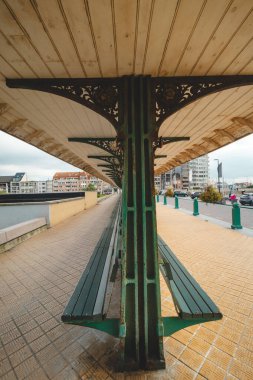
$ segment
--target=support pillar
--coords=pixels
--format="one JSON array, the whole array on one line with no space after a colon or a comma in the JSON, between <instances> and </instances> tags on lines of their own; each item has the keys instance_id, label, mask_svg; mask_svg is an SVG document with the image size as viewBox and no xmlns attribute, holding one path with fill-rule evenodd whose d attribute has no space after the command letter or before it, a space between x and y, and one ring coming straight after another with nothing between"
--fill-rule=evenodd
<instances>
[{"instance_id":1,"label":"support pillar","mask_svg":"<svg viewBox=\"0 0 253 380\"><path fill-rule=\"evenodd\" d=\"M122 190L123 202L123 252L122 275L121 323L120 330L121 340L123 347L123 362L125 370L144 369L157 369L165 367L163 352L163 326L161 316L159 275L158 266L157 235L154 188L154 161L153 144L155 132L155 127L151 117L151 77L131 77L125 79L124 86L125 122L120 133L122 137L124 154L123 186Z\"/></svg>"},{"instance_id":2,"label":"support pillar","mask_svg":"<svg viewBox=\"0 0 253 380\"><path fill-rule=\"evenodd\" d=\"M240 211L240 207L238 203L236 202L235 202L232 207L232 223L231 228L234 229L242 229L241 220Z\"/></svg>"},{"instance_id":3,"label":"support pillar","mask_svg":"<svg viewBox=\"0 0 253 380\"><path fill-rule=\"evenodd\" d=\"M198 216L199 214L199 208L198 199L196 198L194 198L193 205L193 214L194 216Z\"/></svg>"}]
</instances>

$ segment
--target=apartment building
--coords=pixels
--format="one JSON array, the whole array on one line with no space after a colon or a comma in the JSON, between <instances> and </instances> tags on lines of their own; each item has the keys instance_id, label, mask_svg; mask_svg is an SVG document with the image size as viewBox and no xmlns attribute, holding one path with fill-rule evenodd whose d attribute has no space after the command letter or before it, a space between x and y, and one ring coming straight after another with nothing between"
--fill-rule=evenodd
<instances>
[{"instance_id":1,"label":"apartment building","mask_svg":"<svg viewBox=\"0 0 253 380\"><path fill-rule=\"evenodd\" d=\"M167 188L170 186L175 189L196 190L200 190L204 189L207 185L209 180L209 158L207 154L203 156L195 159L187 163L177 167L159 176L155 176L155 186L157 190L162 190Z\"/></svg>"},{"instance_id":2,"label":"apartment building","mask_svg":"<svg viewBox=\"0 0 253 380\"><path fill-rule=\"evenodd\" d=\"M67 192L84 191L87 186L91 184L95 187L97 191L102 193L104 189L112 188L111 186L96 177L93 176L86 172L57 172L53 177L53 192Z\"/></svg>"},{"instance_id":3,"label":"apartment building","mask_svg":"<svg viewBox=\"0 0 253 380\"><path fill-rule=\"evenodd\" d=\"M29 181L11 182L10 187L10 192L14 194L30 193L51 193L52 191L52 183L51 179L46 181Z\"/></svg>"}]
</instances>

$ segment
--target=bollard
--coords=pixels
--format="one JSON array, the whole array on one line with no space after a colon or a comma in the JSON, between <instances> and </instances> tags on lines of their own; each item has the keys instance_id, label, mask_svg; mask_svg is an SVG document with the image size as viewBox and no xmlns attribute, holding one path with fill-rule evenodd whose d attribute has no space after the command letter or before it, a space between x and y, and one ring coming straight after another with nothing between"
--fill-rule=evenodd
<instances>
[{"instance_id":1,"label":"bollard","mask_svg":"<svg viewBox=\"0 0 253 380\"><path fill-rule=\"evenodd\" d=\"M167 205L167 198L165 194L164 197L164 203L162 204Z\"/></svg>"},{"instance_id":2,"label":"bollard","mask_svg":"<svg viewBox=\"0 0 253 380\"><path fill-rule=\"evenodd\" d=\"M175 209L179 209L179 202L177 194L175 197Z\"/></svg>"},{"instance_id":3,"label":"bollard","mask_svg":"<svg viewBox=\"0 0 253 380\"><path fill-rule=\"evenodd\" d=\"M156 201L159 202L159 195L157 193L156 197Z\"/></svg>"},{"instance_id":4,"label":"bollard","mask_svg":"<svg viewBox=\"0 0 253 380\"><path fill-rule=\"evenodd\" d=\"M241 229L243 228L241 224L240 209L239 203L235 202L232 207L232 223L231 228L234 229Z\"/></svg>"},{"instance_id":5,"label":"bollard","mask_svg":"<svg viewBox=\"0 0 253 380\"><path fill-rule=\"evenodd\" d=\"M194 198L193 205L193 214L194 216L198 216L199 214L199 208L198 199L196 198Z\"/></svg>"}]
</instances>

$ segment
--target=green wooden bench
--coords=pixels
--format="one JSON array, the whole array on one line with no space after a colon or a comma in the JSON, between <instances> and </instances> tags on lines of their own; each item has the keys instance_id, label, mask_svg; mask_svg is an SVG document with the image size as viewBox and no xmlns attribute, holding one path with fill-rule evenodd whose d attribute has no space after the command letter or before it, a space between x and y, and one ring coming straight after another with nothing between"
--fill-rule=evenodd
<instances>
[{"instance_id":1,"label":"green wooden bench","mask_svg":"<svg viewBox=\"0 0 253 380\"><path fill-rule=\"evenodd\" d=\"M104 319L105 315L104 305L107 291L107 287L114 264L117 258L117 238L119 230L120 209L118 204L112 213L109 224L104 230L98 242L85 270L80 279L67 305L61 318L63 322L73 324L92 327L88 322L96 321L100 321Z\"/></svg>"},{"instance_id":2,"label":"green wooden bench","mask_svg":"<svg viewBox=\"0 0 253 380\"><path fill-rule=\"evenodd\" d=\"M190 325L221 319L222 315L219 309L211 299L191 275L174 254L165 242L158 235L158 252L162 260L160 267L163 276L171 292L175 307L180 318L171 317L163 318L165 329L165 336L170 335L174 332Z\"/></svg>"}]
</instances>

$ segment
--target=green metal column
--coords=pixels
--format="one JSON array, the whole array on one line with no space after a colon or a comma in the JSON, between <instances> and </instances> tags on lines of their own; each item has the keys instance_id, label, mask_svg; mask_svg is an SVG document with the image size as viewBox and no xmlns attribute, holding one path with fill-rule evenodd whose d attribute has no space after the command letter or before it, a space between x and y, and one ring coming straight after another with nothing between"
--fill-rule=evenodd
<instances>
[{"instance_id":1,"label":"green metal column","mask_svg":"<svg viewBox=\"0 0 253 380\"><path fill-rule=\"evenodd\" d=\"M177 194L175 197L175 209L179 209L179 202Z\"/></svg>"},{"instance_id":2,"label":"green metal column","mask_svg":"<svg viewBox=\"0 0 253 380\"><path fill-rule=\"evenodd\" d=\"M164 203L162 204L167 205L167 198L165 194L164 197Z\"/></svg>"},{"instance_id":3,"label":"green metal column","mask_svg":"<svg viewBox=\"0 0 253 380\"><path fill-rule=\"evenodd\" d=\"M125 88L124 109L125 113L124 117L125 123L119 134L123 143L124 155L123 188L123 245L122 278L121 321L120 330L121 342L123 346L123 361L125 369L132 370L141 368L146 369L156 369L165 367L163 352L163 326L161 316L159 275L158 265L157 234L154 189L154 166L153 143L155 132L154 123L151 118L151 82L150 77L143 77L126 77L124 82Z\"/></svg>"},{"instance_id":4,"label":"green metal column","mask_svg":"<svg viewBox=\"0 0 253 380\"><path fill-rule=\"evenodd\" d=\"M240 207L238 203L236 202L235 202L232 207L232 223L231 228L234 229L242 229L241 220L240 211Z\"/></svg>"},{"instance_id":5,"label":"green metal column","mask_svg":"<svg viewBox=\"0 0 253 380\"><path fill-rule=\"evenodd\" d=\"M199 208L198 199L196 198L194 198L193 205L193 214L194 216L198 216L199 214Z\"/></svg>"}]
</instances>

